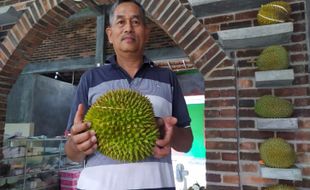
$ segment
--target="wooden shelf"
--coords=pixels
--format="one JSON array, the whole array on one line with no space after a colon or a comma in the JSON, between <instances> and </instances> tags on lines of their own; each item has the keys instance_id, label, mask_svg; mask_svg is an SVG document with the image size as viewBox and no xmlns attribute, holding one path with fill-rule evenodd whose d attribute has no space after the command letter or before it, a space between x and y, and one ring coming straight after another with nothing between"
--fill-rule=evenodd
<instances>
[{"instance_id":1,"label":"wooden shelf","mask_svg":"<svg viewBox=\"0 0 310 190\"><path fill-rule=\"evenodd\" d=\"M219 42L223 49L240 49L245 48L264 47L270 45L280 44L289 42L291 35L293 31L293 22L288 22L286 23L276 24L251 27L237 29L225 30L218 32Z\"/></svg>"},{"instance_id":2,"label":"wooden shelf","mask_svg":"<svg viewBox=\"0 0 310 190\"><path fill-rule=\"evenodd\" d=\"M257 129L262 130L267 130L280 131L293 130L297 130L298 128L298 119L296 118L257 118L256 121L256 125Z\"/></svg>"},{"instance_id":3,"label":"wooden shelf","mask_svg":"<svg viewBox=\"0 0 310 190\"><path fill-rule=\"evenodd\" d=\"M260 169L261 177L265 178L276 179L292 180L297 181L302 181L302 174L301 169L297 168L298 167L288 168L272 168L264 166L260 166Z\"/></svg>"},{"instance_id":4,"label":"wooden shelf","mask_svg":"<svg viewBox=\"0 0 310 190\"><path fill-rule=\"evenodd\" d=\"M263 71L259 71L255 72L255 77L256 87L261 87L288 86L292 85L292 83L294 79L294 73L293 69L284 69L286 70L281 70Z\"/></svg>"}]
</instances>

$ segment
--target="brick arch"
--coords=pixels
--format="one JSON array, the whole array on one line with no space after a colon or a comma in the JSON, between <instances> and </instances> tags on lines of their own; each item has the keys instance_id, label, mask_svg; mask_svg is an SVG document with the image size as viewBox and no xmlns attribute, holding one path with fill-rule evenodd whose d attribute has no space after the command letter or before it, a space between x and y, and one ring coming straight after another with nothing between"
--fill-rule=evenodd
<instances>
[{"instance_id":1,"label":"brick arch","mask_svg":"<svg viewBox=\"0 0 310 190\"><path fill-rule=\"evenodd\" d=\"M227 106L231 112L221 115L221 110L217 110L217 119L223 117L222 120L228 120L222 128L229 128L234 130L236 127L236 102L228 102L223 98L214 102L209 97L210 93L215 93L219 97L223 96L227 98L236 99L234 91L235 87L235 75L233 71L225 75L225 83L221 83L222 79L218 71L224 68L232 68L233 64L195 16L188 10L177 0L140 0L150 18L162 28L184 51L202 74L204 76L206 88L206 101L207 107L214 109ZM62 21L84 8L90 6L94 6L93 1L88 0L77 3L72 0L36 0L30 4L16 24L9 30L7 36L0 45L0 143L2 140L5 120L6 104L8 95L11 88L27 63L34 51L51 32L57 28ZM205 125L206 131L214 129L219 122L205 110ZM207 149L218 149L212 139L209 143L207 135L206 142ZM98 5L109 4L113 0L94 0ZM236 146L237 140L233 139L230 151L237 150ZM227 87L230 90L222 91L215 88ZM215 166L211 164L206 163L207 169Z\"/></svg>"}]
</instances>

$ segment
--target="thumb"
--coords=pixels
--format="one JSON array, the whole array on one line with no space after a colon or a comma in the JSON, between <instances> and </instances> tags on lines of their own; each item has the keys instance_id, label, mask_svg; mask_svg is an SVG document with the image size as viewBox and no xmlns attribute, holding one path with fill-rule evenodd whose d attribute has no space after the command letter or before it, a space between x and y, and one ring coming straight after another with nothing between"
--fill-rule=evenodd
<instances>
[{"instance_id":1,"label":"thumb","mask_svg":"<svg viewBox=\"0 0 310 190\"><path fill-rule=\"evenodd\" d=\"M84 106L83 104L79 104L78 107L77 111L74 118L74 124L82 123L84 115Z\"/></svg>"},{"instance_id":2,"label":"thumb","mask_svg":"<svg viewBox=\"0 0 310 190\"><path fill-rule=\"evenodd\" d=\"M175 126L177 122L177 119L175 117L169 116L168 117L164 117L163 119L166 126L171 127Z\"/></svg>"}]
</instances>

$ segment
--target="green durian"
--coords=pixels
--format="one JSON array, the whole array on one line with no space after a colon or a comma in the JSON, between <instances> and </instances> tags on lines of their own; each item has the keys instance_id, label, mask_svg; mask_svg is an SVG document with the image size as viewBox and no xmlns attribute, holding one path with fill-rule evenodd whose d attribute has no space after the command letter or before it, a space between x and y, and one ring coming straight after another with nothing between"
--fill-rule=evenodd
<instances>
[{"instance_id":1,"label":"green durian","mask_svg":"<svg viewBox=\"0 0 310 190\"><path fill-rule=\"evenodd\" d=\"M274 185L266 188L266 190L296 190L296 188L295 187L286 185L278 184L279 185Z\"/></svg>"},{"instance_id":2,"label":"green durian","mask_svg":"<svg viewBox=\"0 0 310 190\"><path fill-rule=\"evenodd\" d=\"M294 150L291 145L281 138L270 138L262 143L259 148L260 156L266 166L276 168L289 168L293 166L296 161L296 154Z\"/></svg>"},{"instance_id":3,"label":"green durian","mask_svg":"<svg viewBox=\"0 0 310 190\"><path fill-rule=\"evenodd\" d=\"M287 100L282 99L278 97L270 95L264 95L257 100L254 109L255 113L260 117L267 118L285 118L290 117L293 113L293 106L291 102Z\"/></svg>"},{"instance_id":4,"label":"green durian","mask_svg":"<svg viewBox=\"0 0 310 190\"><path fill-rule=\"evenodd\" d=\"M291 12L291 8L289 4L287 2L281 1L276 1L263 5L261 5L257 15L257 20L259 25L265 25L272 24L283 23L289 21Z\"/></svg>"},{"instance_id":5,"label":"green durian","mask_svg":"<svg viewBox=\"0 0 310 190\"><path fill-rule=\"evenodd\" d=\"M289 56L287 50L283 47L279 45L271 45L273 46L269 46L262 51L257 60L256 63L258 70L263 71L270 70L274 70L287 69L289 66Z\"/></svg>"},{"instance_id":6,"label":"green durian","mask_svg":"<svg viewBox=\"0 0 310 190\"><path fill-rule=\"evenodd\" d=\"M94 104L90 108L85 116L85 122L91 122L91 127L96 133L98 144L98 150L103 154L113 159L128 162L135 162L144 159L152 154L156 139L159 137L159 130L156 124L152 104L148 98L136 91L125 89L119 89L110 91L98 98Z\"/></svg>"}]
</instances>

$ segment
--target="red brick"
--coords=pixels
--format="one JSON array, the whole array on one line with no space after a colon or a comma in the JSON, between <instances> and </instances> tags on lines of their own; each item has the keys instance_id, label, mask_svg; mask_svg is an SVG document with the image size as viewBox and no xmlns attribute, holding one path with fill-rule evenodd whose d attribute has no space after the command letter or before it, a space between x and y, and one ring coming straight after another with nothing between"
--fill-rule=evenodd
<instances>
[{"instance_id":1,"label":"red brick","mask_svg":"<svg viewBox=\"0 0 310 190\"><path fill-rule=\"evenodd\" d=\"M299 128L310 128L310 120L306 119L303 119L305 120L300 119L298 124Z\"/></svg>"},{"instance_id":2,"label":"red brick","mask_svg":"<svg viewBox=\"0 0 310 190\"><path fill-rule=\"evenodd\" d=\"M213 80L205 81L205 85L207 88L211 88L215 87L219 88L224 87L234 87L235 85L235 79L223 79L219 80Z\"/></svg>"},{"instance_id":3,"label":"red brick","mask_svg":"<svg viewBox=\"0 0 310 190\"><path fill-rule=\"evenodd\" d=\"M284 138L282 139L289 140L295 140L296 134L293 132L278 132L277 135L277 137Z\"/></svg>"},{"instance_id":4,"label":"red brick","mask_svg":"<svg viewBox=\"0 0 310 190\"><path fill-rule=\"evenodd\" d=\"M214 77L227 77L232 76L230 77L235 77L235 70L233 69L225 69L221 70L217 70L213 71L211 75L209 76Z\"/></svg>"},{"instance_id":5,"label":"red brick","mask_svg":"<svg viewBox=\"0 0 310 190\"><path fill-rule=\"evenodd\" d=\"M266 186L274 184L278 181L276 179L272 179L262 178L258 176L247 175L243 175L245 176L242 176L242 183L245 185L258 185L256 186L263 185L268 185Z\"/></svg>"},{"instance_id":6,"label":"red brick","mask_svg":"<svg viewBox=\"0 0 310 190\"><path fill-rule=\"evenodd\" d=\"M291 62L301 62L309 60L308 59L308 55L306 54L294 54L296 55L291 55L290 58Z\"/></svg>"},{"instance_id":7,"label":"red brick","mask_svg":"<svg viewBox=\"0 0 310 190\"><path fill-rule=\"evenodd\" d=\"M306 109L295 108L293 114L294 117L310 117L310 110L305 108Z\"/></svg>"},{"instance_id":8,"label":"red brick","mask_svg":"<svg viewBox=\"0 0 310 190\"><path fill-rule=\"evenodd\" d=\"M221 24L221 30L235 29L239 28L250 27L252 26L252 21L240 21L242 22L237 22L229 23Z\"/></svg>"},{"instance_id":9,"label":"red brick","mask_svg":"<svg viewBox=\"0 0 310 190\"><path fill-rule=\"evenodd\" d=\"M206 128L235 128L236 126L236 121L234 120L206 120L205 123Z\"/></svg>"},{"instance_id":10,"label":"red brick","mask_svg":"<svg viewBox=\"0 0 310 190\"><path fill-rule=\"evenodd\" d=\"M254 68L250 68L248 69L243 69L238 71L238 76L241 77L254 77L255 75L256 69Z\"/></svg>"},{"instance_id":11,"label":"red brick","mask_svg":"<svg viewBox=\"0 0 310 190\"><path fill-rule=\"evenodd\" d=\"M296 98L294 101L294 106L299 107L303 106L304 107L309 106L310 104L310 97L305 98L307 97L303 98Z\"/></svg>"},{"instance_id":12,"label":"red brick","mask_svg":"<svg viewBox=\"0 0 310 190\"><path fill-rule=\"evenodd\" d=\"M240 131L240 136L241 138L254 139L263 139L270 138L274 136L274 132L272 131Z\"/></svg>"},{"instance_id":13,"label":"red brick","mask_svg":"<svg viewBox=\"0 0 310 190\"><path fill-rule=\"evenodd\" d=\"M306 30L306 24L304 23L294 23L294 31L292 32L305 32Z\"/></svg>"},{"instance_id":14,"label":"red brick","mask_svg":"<svg viewBox=\"0 0 310 190\"><path fill-rule=\"evenodd\" d=\"M262 50L250 50L252 49L248 50L238 51L236 55L238 58L251 57L255 56L255 57L260 55L261 51Z\"/></svg>"},{"instance_id":15,"label":"red brick","mask_svg":"<svg viewBox=\"0 0 310 190\"><path fill-rule=\"evenodd\" d=\"M210 33L214 33L219 31L220 30L220 26L216 24L210 24L206 26L206 30Z\"/></svg>"},{"instance_id":16,"label":"red brick","mask_svg":"<svg viewBox=\"0 0 310 190\"><path fill-rule=\"evenodd\" d=\"M310 188L310 179L303 178L303 180L301 181L295 181L295 186L298 187L303 187L307 189L308 188Z\"/></svg>"},{"instance_id":17,"label":"red brick","mask_svg":"<svg viewBox=\"0 0 310 190\"><path fill-rule=\"evenodd\" d=\"M254 186L244 185L242 187L243 190L259 190L259 188L255 186L254 188Z\"/></svg>"},{"instance_id":18,"label":"red brick","mask_svg":"<svg viewBox=\"0 0 310 190\"><path fill-rule=\"evenodd\" d=\"M243 120L239 121L240 128L255 128L255 122L252 120Z\"/></svg>"},{"instance_id":19,"label":"red brick","mask_svg":"<svg viewBox=\"0 0 310 190\"><path fill-rule=\"evenodd\" d=\"M220 91L218 90L206 90L205 93L205 97L209 98L213 98L220 97Z\"/></svg>"},{"instance_id":20,"label":"red brick","mask_svg":"<svg viewBox=\"0 0 310 190\"><path fill-rule=\"evenodd\" d=\"M211 171L215 171L230 172L236 172L238 171L238 167L237 164L233 164L219 163L209 163L207 162L206 166L207 170Z\"/></svg>"},{"instance_id":21,"label":"red brick","mask_svg":"<svg viewBox=\"0 0 310 190\"><path fill-rule=\"evenodd\" d=\"M295 76L293 83L293 85L302 85L309 84L309 78L306 74L305 76Z\"/></svg>"},{"instance_id":22,"label":"red brick","mask_svg":"<svg viewBox=\"0 0 310 190\"><path fill-rule=\"evenodd\" d=\"M253 161L257 161L257 163L260 159L260 157L259 153L255 153L251 152L252 153L245 152L241 152L240 155L240 159L242 160Z\"/></svg>"},{"instance_id":23,"label":"red brick","mask_svg":"<svg viewBox=\"0 0 310 190\"><path fill-rule=\"evenodd\" d=\"M220 112L220 116L223 117L231 117L229 118L233 117L236 117L237 113L236 109L221 109Z\"/></svg>"},{"instance_id":24,"label":"red brick","mask_svg":"<svg viewBox=\"0 0 310 190\"><path fill-rule=\"evenodd\" d=\"M213 107L231 107L236 106L236 100L234 99L228 100L230 99L224 99L220 100L206 100L205 103L206 107L210 108Z\"/></svg>"},{"instance_id":25,"label":"red brick","mask_svg":"<svg viewBox=\"0 0 310 190\"><path fill-rule=\"evenodd\" d=\"M282 96L286 96L284 97L291 96L307 96L308 94L308 90L310 90L306 87L297 87L293 88L287 88L275 89L274 91L274 95L277 96L281 97Z\"/></svg>"},{"instance_id":26,"label":"red brick","mask_svg":"<svg viewBox=\"0 0 310 190\"><path fill-rule=\"evenodd\" d=\"M237 148L237 144L234 142L229 142L213 141L209 141L211 142L206 142L206 148L208 149L212 149L227 150L236 150Z\"/></svg>"},{"instance_id":27,"label":"red brick","mask_svg":"<svg viewBox=\"0 0 310 190\"><path fill-rule=\"evenodd\" d=\"M310 167L306 167L302 168L302 175L305 176L310 176Z\"/></svg>"},{"instance_id":28,"label":"red brick","mask_svg":"<svg viewBox=\"0 0 310 190\"><path fill-rule=\"evenodd\" d=\"M237 175L223 175L223 181L224 183L233 184L239 184L239 176Z\"/></svg>"},{"instance_id":29,"label":"red brick","mask_svg":"<svg viewBox=\"0 0 310 190\"><path fill-rule=\"evenodd\" d=\"M236 138L237 136L235 129L234 131L207 131L205 136L207 136L205 137L209 139L212 138Z\"/></svg>"},{"instance_id":30,"label":"red brick","mask_svg":"<svg viewBox=\"0 0 310 190\"><path fill-rule=\"evenodd\" d=\"M242 79L238 80L238 85L239 87L244 89L245 88L249 88L253 87L253 81L249 79Z\"/></svg>"},{"instance_id":31,"label":"red brick","mask_svg":"<svg viewBox=\"0 0 310 190\"><path fill-rule=\"evenodd\" d=\"M207 151L206 154L206 158L209 160L217 160L221 159L221 153L217 152L215 152Z\"/></svg>"},{"instance_id":32,"label":"red brick","mask_svg":"<svg viewBox=\"0 0 310 190\"><path fill-rule=\"evenodd\" d=\"M303 32L302 34L292 34L291 37L291 41L294 42L301 42L306 40L306 36Z\"/></svg>"},{"instance_id":33,"label":"red brick","mask_svg":"<svg viewBox=\"0 0 310 190\"><path fill-rule=\"evenodd\" d=\"M227 161L237 161L238 159L238 154L236 153L224 153L226 152L222 153L222 160Z\"/></svg>"},{"instance_id":34,"label":"red brick","mask_svg":"<svg viewBox=\"0 0 310 190\"><path fill-rule=\"evenodd\" d=\"M225 22L225 23L229 21L233 21L234 18L233 15L225 15L221 16L218 16L209 18L205 18L203 21L203 24L207 25L212 24Z\"/></svg>"},{"instance_id":35,"label":"red brick","mask_svg":"<svg viewBox=\"0 0 310 190\"><path fill-rule=\"evenodd\" d=\"M241 143L240 144L240 149L243 150L257 150L257 147L255 142L243 142Z\"/></svg>"},{"instance_id":36,"label":"red brick","mask_svg":"<svg viewBox=\"0 0 310 190\"><path fill-rule=\"evenodd\" d=\"M236 14L235 17L236 20L240 20L253 19L253 18L256 19L258 12L257 10L252 10L254 11L251 11L239 13Z\"/></svg>"},{"instance_id":37,"label":"red brick","mask_svg":"<svg viewBox=\"0 0 310 190\"><path fill-rule=\"evenodd\" d=\"M302 44L291 44L284 46L289 52L294 52L307 51L307 45L304 43L300 43Z\"/></svg>"},{"instance_id":38,"label":"red brick","mask_svg":"<svg viewBox=\"0 0 310 190\"><path fill-rule=\"evenodd\" d=\"M209 118L218 118L220 115L220 111L218 110L205 110L205 116Z\"/></svg>"},{"instance_id":39,"label":"red brick","mask_svg":"<svg viewBox=\"0 0 310 190\"><path fill-rule=\"evenodd\" d=\"M241 169L242 167L242 172L252 172L257 173L258 171L258 164L257 163L255 164L242 164Z\"/></svg>"},{"instance_id":40,"label":"red brick","mask_svg":"<svg viewBox=\"0 0 310 190\"><path fill-rule=\"evenodd\" d=\"M305 20L305 13L303 12L299 13L294 13L290 15L290 17L294 22L303 21Z\"/></svg>"},{"instance_id":41,"label":"red brick","mask_svg":"<svg viewBox=\"0 0 310 190\"><path fill-rule=\"evenodd\" d=\"M257 116L253 109L252 109L243 108L239 109L239 116L242 117L246 117L244 118L251 117L256 117Z\"/></svg>"},{"instance_id":42,"label":"red brick","mask_svg":"<svg viewBox=\"0 0 310 190\"><path fill-rule=\"evenodd\" d=\"M260 97L264 95L271 95L272 93L273 92L269 89L248 89L244 90L239 90L239 96L242 97Z\"/></svg>"},{"instance_id":43,"label":"red brick","mask_svg":"<svg viewBox=\"0 0 310 190\"><path fill-rule=\"evenodd\" d=\"M219 174L207 173L206 178L208 182L221 182L221 175Z\"/></svg>"}]
</instances>

